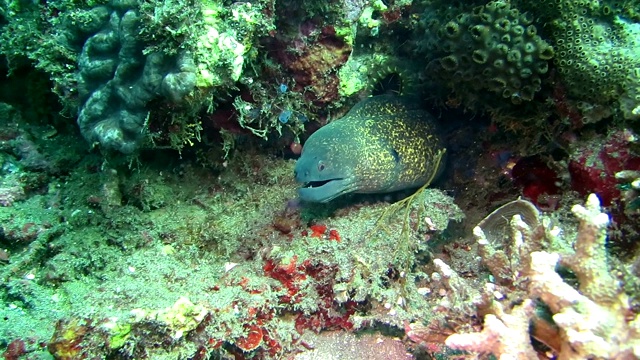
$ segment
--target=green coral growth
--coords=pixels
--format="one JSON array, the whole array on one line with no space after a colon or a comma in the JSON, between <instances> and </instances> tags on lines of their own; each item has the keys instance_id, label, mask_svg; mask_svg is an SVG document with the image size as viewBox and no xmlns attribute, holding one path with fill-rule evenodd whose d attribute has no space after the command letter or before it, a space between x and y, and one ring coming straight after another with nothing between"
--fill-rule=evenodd
<instances>
[{"instance_id":1,"label":"green coral growth","mask_svg":"<svg viewBox=\"0 0 640 360\"><path fill-rule=\"evenodd\" d=\"M627 107L635 108L638 104L629 93L635 93L638 86L638 81L633 72L640 67L639 55L640 51L640 27L637 23L637 4L629 1L548 0L538 2L518 1L519 5L530 12L546 24L545 31L553 43L557 54L554 61L569 94L573 97L596 104L609 104L623 96L621 107L625 117L630 118L631 114L626 112Z\"/></svg>"},{"instance_id":2,"label":"green coral growth","mask_svg":"<svg viewBox=\"0 0 640 360\"><path fill-rule=\"evenodd\" d=\"M548 61L554 57L554 49L538 35L537 27L533 23L533 18L530 14L522 13L507 2L498 0L475 8L469 12L463 12L444 24L435 23L440 43L437 48L444 54L439 59L440 68L445 71L444 79L465 105L473 107L477 101L478 91L487 90L503 98L516 105L533 100L535 94L541 90L542 81L548 71Z\"/></svg>"},{"instance_id":3,"label":"green coral growth","mask_svg":"<svg viewBox=\"0 0 640 360\"><path fill-rule=\"evenodd\" d=\"M230 81L234 82L239 80L248 55L252 56L252 50L257 35L263 35L274 28L274 24L263 15L265 5L259 2L253 2L237 3L230 7L225 6L221 1L202 1L202 18L201 27L194 51L198 72L196 84L200 87L208 87L219 86Z\"/></svg>"},{"instance_id":4,"label":"green coral growth","mask_svg":"<svg viewBox=\"0 0 640 360\"><path fill-rule=\"evenodd\" d=\"M109 329L111 336L108 342L110 350L116 350L122 348L125 344L129 338L131 333L131 324L125 323L119 323L108 323L103 325L104 327Z\"/></svg>"},{"instance_id":5,"label":"green coral growth","mask_svg":"<svg viewBox=\"0 0 640 360\"><path fill-rule=\"evenodd\" d=\"M168 1L147 1L141 2L139 9L141 16L141 21L140 38L146 45L144 52L146 54L157 52L161 52L173 56L177 55L181 49L186 49L193 48L194 39L198 36L199 20L201 17L201 2L197 0L170 0Z\"/></svg>"}]
</instances>

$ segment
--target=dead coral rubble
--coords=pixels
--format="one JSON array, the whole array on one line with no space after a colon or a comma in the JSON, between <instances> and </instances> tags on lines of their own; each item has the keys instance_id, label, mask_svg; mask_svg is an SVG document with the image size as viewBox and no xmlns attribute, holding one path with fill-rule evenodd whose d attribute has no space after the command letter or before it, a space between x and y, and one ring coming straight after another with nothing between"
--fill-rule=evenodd
<instances>
[{"instance_id":1,"label":"dead coral rubble","mask_svg":"<svg viewBox=\"0 0 640 360\"><path fill-rule=\"evenodd\" d=\"M580 221L573 254L561 254L543 251L519 251L518 255L527 257L526 261L518 261L521 265L517 283L515 279L512 293L508 294L512 303L519 304L508 310L504 309L503 304L492 299L504 298L489 290L496 287L487 286L479 307L480 312L486 311L483 328L480 332L450 335L445 344L454 349L493 354L500 359L539 359L530 341L531 335L546 344L556 354L558 359L629 359L640 358L640 317L632 311L628 298L608 266L605 246L609 216L601 211L600 200L592 193L584 206L576 204L571 210ZM512 240L531 235L533 230L519 219L519 215L514 215L511 222ZM579 282L578 290L571 286L555 271L558 264L572 270ZM552 324L536 316L534 311L538 300L544 302L550 311L553 319ZM474 232L482 247L487 238L479 227ZM514 241L513 245L524 247L523 241ZM483 261L490 262L493 258L483 256ZM513 296L521 291L519 300ZM509 270L515 269L512 262Z\"/></svg>"}]
</instances>

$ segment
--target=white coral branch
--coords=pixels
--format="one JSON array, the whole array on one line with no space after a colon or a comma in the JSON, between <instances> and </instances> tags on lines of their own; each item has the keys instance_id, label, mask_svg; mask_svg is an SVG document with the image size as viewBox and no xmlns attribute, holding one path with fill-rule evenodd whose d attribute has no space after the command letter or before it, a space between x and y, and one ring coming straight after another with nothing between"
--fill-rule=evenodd
<instances>
[{"instance_id":1,"label":"white coral branch","mask_svg":"<svg viewBox=\"0 0 640 360\"><path fill-rule=\"evenodd\" d=\"M553 319L556 325L561 328L562 345L559 351L559 359L574 359L597 358L620 359L639 357L640 341L637 330L632 328L625 318L628 311L628 301L624 293L619 293L614 304L607 301L606 305L598 304L597 299L592 300L567 284L555 271L555 267L560 258L558 254L543 252L534 252L531 256L530 292L534 296L541 298L549 307L553 314Z\"/></svg>"},{"instance_id":2,"label":"white coral branch","mask_svg":"<svg viewBox=\"0 0 640 360\"><path fill-rule=\"evenodd\" d=\"M580 222L574 245L575 254L567 255L540 251L532 252L527 235L531 234L528 227L515 215L511 222L511 259L511 269L507 267L508 262L504 252L494 249L480 227L474 228L474 235L479 246L479 252L485 263L495 274L504 275L509 272L527 289L527 298L522 305L514 307L510 314L505 314L501 302L493 302L490 311L494 313L485 316L483 331L475 333L450 335L445 342L450 348L482 353L491 353L501 359L537 359L529 337L534 336L552 348L560 360L595 359L640 359L640 315L634 313L620 283L612 273L606 252L607 230L610 220L608 215L602 211L598 197L591 194L584 205L576 205L571 209ZM530 320L535 320L532 303L539 299L547 305L552 315L553 323L538 319L549 326L537 326L534 334L529 333ZM569 267L580 281L577 289L566 283L556 271L558 264Z\"/></svg>"},{"instance_id":3,"label":"white coral branch","mask_svg":"<svg viewBox=\"0 0 640 360\"><path fill-rule=\"evenodd\" d=\"M579 281L579 289L581 293L592 299L597 299L601 302L615 302L620 291L618 281L610 272L605 246L607 239L607 227L610 221L608 214L601 212L599 199L595 194L591 194L588 198L585 206L577 205L573 206L572 211L580 221L577 238L575 244L575 255L561 259L563 264L574 270Z\"/></svg>"},{"instance_id":4,"label":"white coral branch","mask_svg":"<svg viewBox=\"0 0 640 360\"><path fill-rule=\"evenodd\" d=\"M510 314L503 313L486 315L484 321L484 326L482 332L462 334L453 334L446 339L445 344L449 347L453 349L484 353L492 353L501 360L521 360L538 359L537 355L530 342L529 327L529 319L532 315L534 308L533 301L527 300L522 304L513 308Z\"/></svg>"}]
</instances>

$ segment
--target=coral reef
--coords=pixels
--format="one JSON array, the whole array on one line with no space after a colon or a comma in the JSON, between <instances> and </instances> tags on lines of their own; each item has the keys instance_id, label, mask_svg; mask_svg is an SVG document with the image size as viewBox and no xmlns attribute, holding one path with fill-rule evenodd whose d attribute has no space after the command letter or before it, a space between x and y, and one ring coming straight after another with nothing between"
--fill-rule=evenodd
<instances>
[{"instance_id":1,"label":"coral reef","mask_svg":"<svg viewBox=\"0 0 640 360\"><path fill-rule=\"evenodd\" d=\"M509 285L518 288L518 292L509 294L510 301L518 304L505 310L505 293L488 284L486 289L492 289L493 293L485 293L480 304L481 313L489 311L484 317L483 331L477 333L455 334L448 337L445 344L452 348L484 353L492 353L499 358L521 358L536 359L537 355L528 339L532 336L547 345L561 359L605 358L609 359L635 357L640 356L640 320L633 313L629 299L617 279L613 275L605 248L609 216L601 211L598 196L591 194L584 206L576 205L571 209L579 221L573 250L568 253L537 251L533 245L542 246L545 237L532 226L526 224L519 215L514 215L510 225L512 246L519 253L510 255L509 261L486 252L479 253L497 280L505 279ZM578 284L577 289L566 282L556 269L559 264L569 269L575 274ZM537 315L537 298L547 306L551 320L546 320ZM556 237L565 235L557 229L546 226L545 230L551 243L561 240ZM478 227L475 231L480 247L488 245L487 237L482 228ZM508 279L500 275L514 265L521 272ZM514 213L501 208L496 212Z\"/></svg>"},{"instance_id":2,"label":"coral reef","mask_svg":"<svg viewBox=\"0 0 640 360\"><path fill-rule=\"evenodd\" d=\"M356 52L351 55L345 64L341 67L339 72L340 84L339 91L342 96L350 96L368 90L371 85L372 81L371 77L374 73L373 69L392 66L394 59L393 57L375 52L371 53L359 54Z\"/></svg>"},{"instance_id":3,"label":"coral reef","mask_svg":"<svg viewBox=\"0 0 640 360\"><path fill-rule=\"evenodd\" d=\"M303 92L293 90L285 83L280 83L277 87L274 85L272 89L266 89L260 84L252 85L250 95L241 94L234 99L233 107L237 116L235 120L240 128L248 131L259 138L266 139L275 131L279 136L291 134L296 138L305 131L305 124L315 117L304 97ZM233 127L226 126L231 131Z\"/></svg>"},{"instance_id":4,"label":"coral reef","mask_svg":"<svg viewBox=\"0 0 640 360\"><path fill-rule=\"evenodd\" d=\"M198 123L191 118L207 104L217 101L216 97L234 86L238 82L257 37L270 31L270 18L266 15L270 2L241 5L227 8L217 1L203 3L179 1L138 3L134 1L113 1L102 4L84 4L78 7L66 3L57 6L42 4L12 12L7 26L22 34L26 33L19 24L27 22L33 34L3 42L2 53L12 59L21 56L32 58L51 76L57 91L70 113L78 109L78 124L85 138L92 144L98 144L107 150L114 150L129 154L143 146L154 146L157 134L148 134L148 125L167 115L150 112L149 103L160 97L179 105L172 108L180 113L173 115L172 126L186 128ZM199 137L197 132L185 131L169 144L178 150L183 144ZM34 51L33 41L40 41L48 53ZM32 16L38 12L51 12L50 16ZM60 64L62 58L67 64Z\"/></svg>"},{"instance_id":5,"label":"coral reef","mask_svg":"<svg viewBox=\"0 0 640 360\"><path fill-rule=\"evenodd\" d=\"M502 358L615 359L640 357L640 295L638 99L637 41L640 13L632 0L451 1L437 0L260 0L247 2L180 0L0 1L0 76L8 80L0 82L0 319L0 350L4 359L252 359L363 358L425 359L490 357ZM347 194L324 204L303 203L297 195L293 164L317 131L369 96L411 95L416 108L433 114L449 160L431 187L380 194ZM390 170L405 167L408 155L394 147L387 150ZM389 111L381 109L361 119L370 123ZM307 151L308 169L321 168L317 161ZM343 140L362 140L361 135L345 132ZM409 155L422 138L405 145ZM399 139L409 134L396 126Z\"/></svg>"},{"instance_id":6,"label":"coral reef","mask_svg":"<svg viewBox=\"0 0 640 360\"><path fill-rule=\"evenodd\" d=\"M515 161L510 173L513 180L514 184L522 188L522 195L540 208L546 210L553 210L557 208L561 197L560 194L561 191L560 186L562 182L559 177L557 169L553 169L539 156L522 157Z\"/></svg>"},{"instance_id":7,"label":"coral reef","mask_svg":"<svg viewBox=\"0 0 640 360\"><path fill-rule=\"evenodd\" d=\"M538 357L530 343L529 324L529 319L532 315L534 311L534 304L532 300L526 299L523 304L515 306L509 314L502 311L497 311L497 314L489 314L484 317L483 329L480 333L459 334L455 334L448 337L445 342L448 347L455 349L460 349L473 352L494 354L498 359L537 359Z\"/></svg>"},{"instance_id":8,"label":"coral reef","mask_svg":"<svg viewBox=\"0 0 640 360\"><path fill-rule=\"evenodd\" d=\"M18 70L24 62L25 58L33 62L33 66L47 74L53 83L53 90L65 104L72 106L77 103L75 85L75 72L77 68L78 51L75 45L70 43L67 39L67 32L60 28L70 24L80 24L91 28L91 18L74 17L75 10L87 7L83 1L81 4L64 1L57 3L55 7L44 6L40 9L39 4L8 0L3 2L2 23L2 41L0 41L0 52L5 57L10 72Z\"/></svg>"},{"instance_id":9,"label":"coral reef","mask_svg":"<svg viewBox=\"0 0 640 360\"><path fill-rule=\"evenodd\" d=\"M179 29L172 35L185 37L178 50L171 48L160 48L157 38L146 39L161 20L171 21L158 12L149 15L133 6L123 8L123 4L93 8L91 12L97 19L92 22L98 31L86 40L78 61L80 97L84 102L79 112L78 121L83 134L90 142L97 141L105 148L130 153L137 149L146 133L149 120L147 103L161 95L175 103L180 103L197 88L202 92L218 91L230 87L239 80L245 64L245 57L250 51L260 24L260 33L269 32L269 26L264 20L262 4L240 4L232 9L226 9L216 2L205 2L198 14L201 18L191 24L182 23L181 27L194 27L202 32L191 31L181 35ZM181 136L188 141L199 136L188 132ZM145 39L155 46L145 48ZM172 141L173 147L178 147L178 141ZM137 35L140 29L144 30L141 36ZM170 6L165 4L162 9Z\"/></svg>"}]
</instances>

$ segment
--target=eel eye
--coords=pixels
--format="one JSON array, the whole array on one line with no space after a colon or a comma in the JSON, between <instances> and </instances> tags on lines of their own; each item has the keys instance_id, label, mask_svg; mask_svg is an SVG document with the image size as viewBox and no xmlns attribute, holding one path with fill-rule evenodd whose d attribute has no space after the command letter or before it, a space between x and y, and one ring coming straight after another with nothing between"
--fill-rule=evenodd
<instances>
[{"instance_id":1,"label":"eel eye","mask_svg":"<svg viewBox=\"0 0 640 360\"><path fill-rule=\"evenodd\" d=\"M318 171L323 171L325 168L325 166L323 162L321 160L319 163L318 161L317 169L318 167Z\"/></svg>"}]
</instances>

